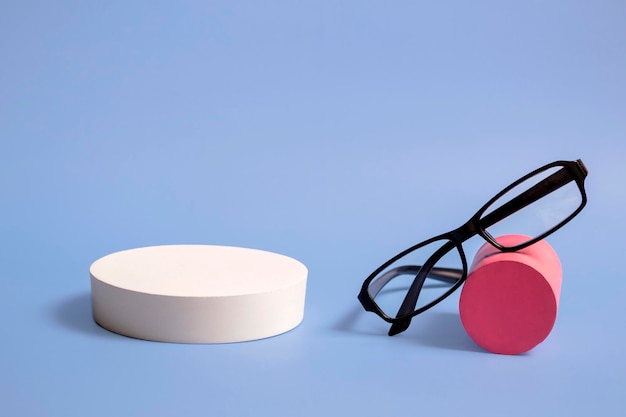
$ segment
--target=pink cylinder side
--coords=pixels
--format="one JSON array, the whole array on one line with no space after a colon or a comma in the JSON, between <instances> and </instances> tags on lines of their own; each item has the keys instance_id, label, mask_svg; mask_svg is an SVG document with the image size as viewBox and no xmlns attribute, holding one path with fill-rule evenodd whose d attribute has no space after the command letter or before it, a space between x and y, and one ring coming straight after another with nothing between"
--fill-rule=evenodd
<instances>
[{"instance_id":1,"label":"pink cylinder side","mask_svg":"<svg viewBox=\"0 0 626 417\"><path fill-rule=\"evenodd\" d=\"M468 334L478 345L491 352L505 354L517 354L525 352L533 348L547 337L552 329L556 319L562 279L561 264L555 251L546 241L540 241L518 252L502 252L486 242L478 251L470 267L469 273L461 294L459 307L462 323ZM506 235L496 238L499 243L512 246L529 238L521 235Z\"/></svg>"}]
</instances>

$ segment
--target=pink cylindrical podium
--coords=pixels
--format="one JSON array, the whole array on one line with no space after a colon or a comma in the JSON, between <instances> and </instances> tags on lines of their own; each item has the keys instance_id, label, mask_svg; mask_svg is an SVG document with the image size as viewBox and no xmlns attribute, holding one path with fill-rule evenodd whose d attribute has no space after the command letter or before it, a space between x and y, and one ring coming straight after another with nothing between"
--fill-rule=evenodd
<instances>
[{"instance_id":1,"label":"pink cylindrical podium","mask_svg":"<svg viewBox=\"0 0 626 417\"><path fill-rule=\"evenodd\" d=\"M463 325L468 334L479 346L493 353L506 354L519 354L529 351L544 340L553 328L556 318L562 278L561 264L556 253L548 243L542 240L522 250L515 252L501 252L486 242L478 251L471 266L460 297L460 314ZM503 245L512 246L528 239L528 237L519 235L505 235L496 239Z\"/></svg>"}]
</instances>

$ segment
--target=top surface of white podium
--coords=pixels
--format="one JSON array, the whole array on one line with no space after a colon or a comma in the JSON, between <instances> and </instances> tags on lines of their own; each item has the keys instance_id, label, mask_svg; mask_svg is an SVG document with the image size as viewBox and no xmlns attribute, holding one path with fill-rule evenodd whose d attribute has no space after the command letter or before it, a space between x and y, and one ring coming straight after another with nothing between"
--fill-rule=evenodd
<instances>
[{"instance_id":1,"label":"top surface of white podium","mask_svg":"<svg viewBox=\"0 0 626 417\"><path fill-rule=\"evenodd\" d=\"M299 280L306 279L307 270L305 266L296 260L283 255L260 250L236 247L201 245L165 245L139 248L113 253L98 260L92 264L90 271L95 278L115 287L148 294L170 296L197 297L223 297L268 292L292 285Z\"/></svg>"}]
</instances>

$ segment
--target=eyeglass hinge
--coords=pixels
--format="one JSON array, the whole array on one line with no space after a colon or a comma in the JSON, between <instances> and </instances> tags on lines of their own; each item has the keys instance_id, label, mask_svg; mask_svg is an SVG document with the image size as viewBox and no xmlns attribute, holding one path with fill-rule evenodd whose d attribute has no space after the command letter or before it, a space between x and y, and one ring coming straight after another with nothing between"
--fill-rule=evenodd
<instances>
[{"instance_id":1,"label":"eyeglass hinge","mask_svg":"<svg viewBox=\"0 0 626 417\"><path fill-rule=\"evenodd\" d=\"M577 159L576 162L579 169L580 170L583 177L586 177L588 173L588 169L587 168L581 159Z\"/></svg>"}]
</instances>

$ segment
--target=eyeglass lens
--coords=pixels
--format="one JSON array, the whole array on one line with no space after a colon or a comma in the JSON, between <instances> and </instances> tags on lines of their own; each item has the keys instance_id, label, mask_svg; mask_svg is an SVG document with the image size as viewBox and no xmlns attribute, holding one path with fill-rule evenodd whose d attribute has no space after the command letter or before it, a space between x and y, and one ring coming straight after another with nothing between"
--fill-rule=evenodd
<instances>
[{"instance_id":1,"label":"eyeglass lens","mask_svg":"<svg viewBox=\"0 0 626 417\"><path fill-rule=\"evenodd\" d=\"M513 234L529 236L529 240L539 236L555 228L576 211L582 203L582 195L576 183L570 176L567 170L562 167L558 166L543 171L521 183L500 197L489 206L481 217L481 224L492 237ZM542 185L548 189L542 197L531 202L513 213L494 223L490 217L499 210L517 199Z\"/></svg>"},{"instance_id":2,"label":"eyeglass lens","mask_svg":"<svg viewBox=\"0 0 626 417\"><path fill-rule=\"evenodd\" d=\"M377 276L369 285L368 292L370 296L384 313L392 318L396 316L409 288L420 269L434 253L446 244L449 240L443 239L426 244L409 253L390 265ZM434 267L427 276L422 287L415 309L419 309L443 296L459 279L463 266L461 255L455 247L436 262Z\"/></svg>"}]
</instances>

